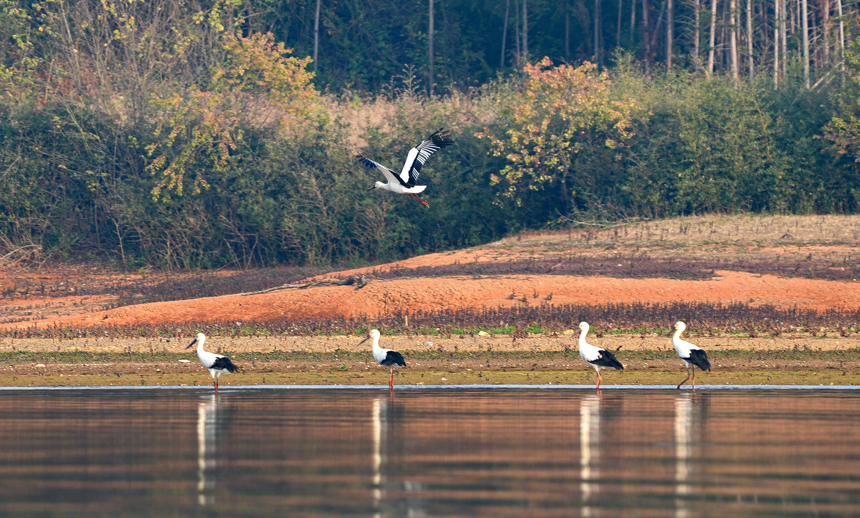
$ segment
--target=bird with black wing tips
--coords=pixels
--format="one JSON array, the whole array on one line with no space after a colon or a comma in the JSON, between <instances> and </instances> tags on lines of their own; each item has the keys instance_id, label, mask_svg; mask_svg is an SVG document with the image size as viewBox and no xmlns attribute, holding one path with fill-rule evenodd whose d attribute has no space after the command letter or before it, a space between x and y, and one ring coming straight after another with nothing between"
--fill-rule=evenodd
<instances>
[{"instance_id":1,"label":"bird with black wing tips","mask_svg":"<svg viewBox=\"0 0 860 518\"><path fill-rule=\"evenodd\" d=\"M370 169L376 168L385 176L387 183L377 181L369 190L382 189L401 194L405 194L411 197L426 207L430 206L417 195L426 189L426 185L416 185L421 168L433 153L454 143L450 133L442 128L426 138L418 145L409 151L402 170L399 174L382 165L359 154L357 157L362 165Z\"/></svg>"},{"instance_id":2,"label":"bird with black wing tips","mask_svg":"<svg viewBox=\"0 0 860 518\"><path fill-rule=\"evenodd\" d=\"M186 348L190 348L196 344L198 357L205 368L209 370L214 382L215 393L218 394L219 380L221 374L228 374L238 372L238 367L228 358L222 355L213 353L203 350L203 345L207 337L202 333L198 333L195 339Z\"/></svg>"},{"instance_id":3,"label":"bird with black wing tips","mask_svg":"<svg viewBox=\"0 0 860 518\"><path fill-rule=\"evenodd\" d=\"M586 342L586 336L589 330L589 324L585 322L581 322L578 327L581 331L579 338L579 350L581 358L594 368L597 374L597 389L599 392L602 379L599 371L604 368L614 368L618 370L624 370L624 366L615 357L612 353L607 350L596 347Z\"/></svg>"},{"instance_id":4,"label":"bird with black wing tips","mask_svg":"<svg viewBox=\"0 0 860 518\"><path fill-rule=\"evenodd\" d=\"M692 387L695 391L695 368L698 367L703 371L711 371L711 366L707 354L704 350L697 346L680 338L680 336L686 328L685 322L678 321L673 327L673 332L672 342L677 353L684 363L687 373L687 378L676 387L680 389L683 384L691 378L690 367L692 367Z\"/></svg>"},{"instance_id":5,"label":"bird with black wing tips","mask_svg":"<svg viewBox=\"0 0 860 518\"><path fill-rule=\"evenodd\" d=\"M372 340L372 354L377 363L381 365L390 367L389 385L389 389L393 394L393 372L396 365L405 367L406 363L401 353L392 350L381 348L379 345L380 332L376 329L372 329L366 338L359 343L359 346L368 340Z\"/></svg>"}]
</instances>

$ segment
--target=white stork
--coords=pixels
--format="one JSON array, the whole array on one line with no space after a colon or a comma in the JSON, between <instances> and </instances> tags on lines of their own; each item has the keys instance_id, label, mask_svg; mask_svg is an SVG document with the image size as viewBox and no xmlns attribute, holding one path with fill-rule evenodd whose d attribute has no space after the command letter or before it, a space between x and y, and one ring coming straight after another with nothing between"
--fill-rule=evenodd
<instances>
[{"instance_id":1,"label":"white stork","mask_svg":"<svg viewBox=\"0 0 860 518\"><path fill-rule=\"evenodd\" d=\"M440 129L423 140L418 146L411 149L408 154L401 173L397 174L388 168L359 154L357 157L362 165L370 169L375 168L382 172L386 179L387 183L377 181L370 190L378 188L401 194L406 194L427 207L430 206L416 194L425 191L426 185L414 185L417 181L421 168L430 156L436 151L453 143L449 132Z\"/></svg>"},{"instance_id":2,"label":"white stork","mask_svg":"<svg viewBox=\"0 0 860 518\"><path fill-rule=\"evenodd\" d=\"M381 365L390 367L389 389L393 394L393 373L395 365L406 366L405 361L401 353L391 350L381 348L378 343L380 336L380 331L373 329L366 338L359 343L360 345L372 338L372 353L375 360Z\"/></svg>"},{"instance_id":3,"label":"white stork","mask_svg":"<svg viewBox=\"0 0 860 518\"><path fill-rule=\"evenodd\" d=\"M582 359L595 368L597 375L597 390L599 391L602 378L600 374L600 369L610 367L619 370L623 370L624 366L615 357L611 352L591 345L586 342L586 336L589 330L589 324L585 322L581 322L579 326L581 332L579 338L579 351Z\"/></svg>"},{"instance_id":4,"label":"white stork","mask_svg":"<svg viewBox=\"0 0 860 518\"><path fill-rule=\"evenodd\" d=\"M230 359L224 356L203 350L203 345L206 339L204 333L198 333L195 339L185 348L187 349L197 344L197 353L200 360L204 367L209 370L214 382L215 393L218 394L219 378L221 374L228 374L239 371L238 367L234 365Z\"/></svg>"},{"instance_id":5,"label":"white stork","mask_svg":"<svg viewBox=\"0 0 860 518\"><path fill-rule=\"evenodd\" d=\"M694 391L695 389L695 367L699 367L702 371L711 371L711 366L706 352L697 346L680 338L681 333L687 328L683 322L679 321L674 325L674 332L672 342L677 353L684 363L687 370L687 378L677 386L678 390L690 377L690 368L692 365L692 385Z\"/></svg>"}]
</instances>

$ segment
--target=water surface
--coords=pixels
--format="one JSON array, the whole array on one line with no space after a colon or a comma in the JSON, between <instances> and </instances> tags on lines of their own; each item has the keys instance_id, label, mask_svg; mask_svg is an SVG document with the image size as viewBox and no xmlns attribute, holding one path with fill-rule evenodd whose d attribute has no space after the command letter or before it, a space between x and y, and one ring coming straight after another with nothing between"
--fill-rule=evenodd
<instances>
[{"instance_id":1,"label":"water surface","mask_svg":"<svg viewBox=\"0 0 860 518\"><path fill-rule=\"evenodd\" d=\"M855 515L860 512L860 390L700 390L696 391L607 389L599 395L592 389L481 388L401 390L392 398L383 389L303 390L242 388L225 390L217 397L203 389L134 390L0 390L0 513L7 516L453 516L471 517L667 516Z\"/></svg>"}]
</instances>

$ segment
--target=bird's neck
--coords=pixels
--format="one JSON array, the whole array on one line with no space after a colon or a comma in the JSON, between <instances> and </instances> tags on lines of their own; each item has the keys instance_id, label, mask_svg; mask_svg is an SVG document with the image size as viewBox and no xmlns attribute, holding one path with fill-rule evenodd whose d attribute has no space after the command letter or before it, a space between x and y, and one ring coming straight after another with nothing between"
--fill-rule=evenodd
<instances>
[{"instance_id":1,"label":"bird's neck","mask_svg":"<svg viewBox=\"0 0 860 518\"><path fill-rule=\"evenodd\" d=\"M681 335L683 331L681 330L677 330L674 332L673 339L674 340L679 340Z\"/></svg>"},{"instance_id":2,"label":"bird's neck","mask_svg":"<svg viewBox=\"0 0 860 518\"><path fill-rule=\"evenodd\" d=\"M580 348L582 348L587 345L586 340L587 331L583 330L585 331L581 331L579 338L579 344Z\"/></svg>"},{"instance_id":3,"label":"bird's neck","mask_svg":"<svg viewBox=\"0 0 860 518\"><path fill-rule=\"evenodd\" d=\"M379 345L378 343L378 339L374 338L372 342L372 349L374 353L382 351L382 349Z\"/></svg>"}]
</instances>

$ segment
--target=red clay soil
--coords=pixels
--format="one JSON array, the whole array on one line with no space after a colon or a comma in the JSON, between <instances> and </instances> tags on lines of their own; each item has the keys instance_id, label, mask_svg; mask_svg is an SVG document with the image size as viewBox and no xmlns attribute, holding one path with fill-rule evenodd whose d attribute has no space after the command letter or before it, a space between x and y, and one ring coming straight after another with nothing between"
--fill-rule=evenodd
<instances>
[{"instance_id":1,"label":"red clay soil","mask_svg":"<svg viewBox=\"0 0 860 518\"><path fill-rule=\"evenodd\" d=\"M860 308L860 291L856 283L780 277L719 270L712 280L628 279L602 277L527 275L489 277L421 278L373 281L359 291L352 286L325 286L308 289L284 290L249 296L234 295L172 302L153 303L17 323L3 324L0 328L60 325L67 326L119 325L182 322L227 322L314 318L339 316L345 318L431 310L550 304L591 304L645 302L744 302L755 306L768 304L783 308L796 307L819 310L835 308L851 309ZM439 263L450 262L451 254L433 254ZM431 255L413 260L426 264L432 263Z\"/></svg>"}]
</instances>

